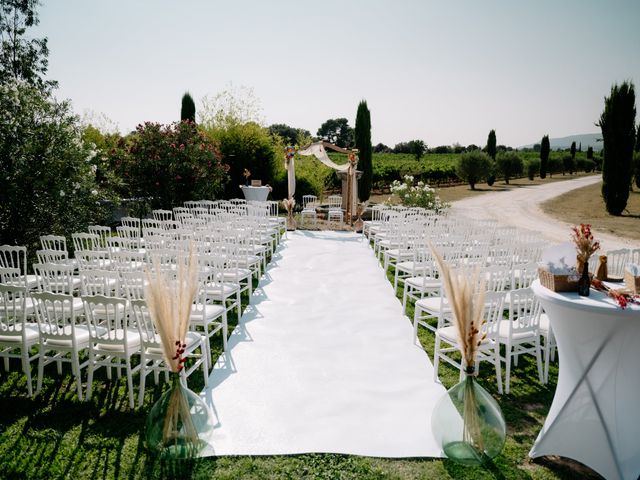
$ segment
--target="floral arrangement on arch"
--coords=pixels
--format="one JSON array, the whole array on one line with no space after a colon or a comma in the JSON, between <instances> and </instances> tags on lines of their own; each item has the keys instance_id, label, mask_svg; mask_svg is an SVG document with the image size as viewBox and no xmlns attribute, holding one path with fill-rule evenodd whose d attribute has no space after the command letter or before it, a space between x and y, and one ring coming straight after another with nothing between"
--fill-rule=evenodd
<instances>
[{"instance_id":1,"label":"floral arrangement on arch","mask_svg":"<svg viewBox=\"0 0 640 480\"><path fill-rule=\"evenodd\" d=\"M409 175L405 175L402 182L394 180L390 187L391 193L397 195L400 199L403 205L409 207L421 207L429 210L433 210L439 212L447 208L449 205L441 201L435 190L427 184L421 181L414 185L414 177Z\"/></svg>"}]
</instances>

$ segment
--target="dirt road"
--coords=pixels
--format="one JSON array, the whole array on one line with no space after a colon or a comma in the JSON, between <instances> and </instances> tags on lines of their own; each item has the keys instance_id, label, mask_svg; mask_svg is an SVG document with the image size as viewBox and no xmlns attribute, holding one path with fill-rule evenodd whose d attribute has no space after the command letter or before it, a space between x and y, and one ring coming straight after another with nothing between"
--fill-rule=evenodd
<instances>
[{"instance_id":1,"label":"dirt road","mask_svg":"<svg viewBox=\"0 0 640 480\"><path fill-rule=\"evenodd\" d=\"M553 242L564 242L569 241L570 225L555 219L543 213L539 205L547 200L571 190L596 183L602 179L599 175L596 175L569 180L556 182L543 185L515 187L509 190L485 194L457 201L452 203L453 212L475 219L493 219L506 224L539 232L542 237ZM638 247L632 241L611 235L594 231L595 237L601 240L603 251L633 246ZM589 223L587 218L584 223Z\"/></svg>"}]
</instances>

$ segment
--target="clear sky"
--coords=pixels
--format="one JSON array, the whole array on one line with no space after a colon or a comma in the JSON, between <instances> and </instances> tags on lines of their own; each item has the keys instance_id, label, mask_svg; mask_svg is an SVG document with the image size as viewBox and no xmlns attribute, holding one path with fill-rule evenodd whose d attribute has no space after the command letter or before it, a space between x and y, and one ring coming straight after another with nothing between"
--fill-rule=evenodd
<instances>
[{"instance_id":1,"label":"clear sky","mask_svg":"<svg viewBox=\"0 0 640 480\"><path fill-rule=\"evenodd\" d=\"M489 129L496 129L498 143L515 146L536 142L545 134L555 137L600 131L594 126L603 108L603 99L615 81L633 80L640 98L640 0L620 0L452 1L388 0L226 0L42 0L39 27L30 34L48 36L50 51L49 77L61 83L56 96L71 99L78 114L86 109L105 114L125 132L144 121L171 122L179 119L181 95L189 89L199 107L203 95L213 96L231 85L250 87L260 101L265 124L283 123L315 132L329 118L346 117L353 127L358 102L365 98L371 111L373 142L391 145L418 137L431 146L455 143L485 145Z\"/></svg>"}]
</instances>

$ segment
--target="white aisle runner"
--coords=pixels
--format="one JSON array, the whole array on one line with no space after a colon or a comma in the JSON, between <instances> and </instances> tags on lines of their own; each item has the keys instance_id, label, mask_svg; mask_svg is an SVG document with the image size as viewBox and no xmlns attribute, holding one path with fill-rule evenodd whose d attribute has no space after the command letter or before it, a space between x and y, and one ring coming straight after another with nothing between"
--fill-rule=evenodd
<instances>
[{"instance_id":1,"label":"white aisle runner","mask_svg":"<svg viewBox=\"0 0 640 480\"><path fill-rule=\"evenodd\" d=\"M432 365L426 353L412 342L412 328L371 250L356 234L340 232L291 232L267 272L229 343L232 360L217 364L202 395L213 405L215 425L210 441L211 447L204 455L261 455L318 452L387 457L442 457L431 433L431 411L445 389L433 381Z\"/></svg>"}]
</instances>

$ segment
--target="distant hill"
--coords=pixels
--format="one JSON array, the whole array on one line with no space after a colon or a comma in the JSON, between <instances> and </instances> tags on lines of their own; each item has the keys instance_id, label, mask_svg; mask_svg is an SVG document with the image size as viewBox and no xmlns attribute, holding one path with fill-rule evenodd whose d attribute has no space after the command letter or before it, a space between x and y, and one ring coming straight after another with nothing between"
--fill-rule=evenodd
<instances>
[{"instance_id":1,"label":"distant hill","mask_svg":"<svg viewBox=\"0 0 640 480\"><path fill-rule=\"evenodd\" d=\"M570 148L572 142L575 141L577 147L582 145L582 151L586 151L589 146L593 147L594 151L600 151L603 147L603 141L596 141L602 138L601 133L592 133L590 134L582 134L574 135L558 138L550 138L550 146L551 150ZM532 148L534 144L529 144L518 148Z\"/></svg>"}]
</instances>

